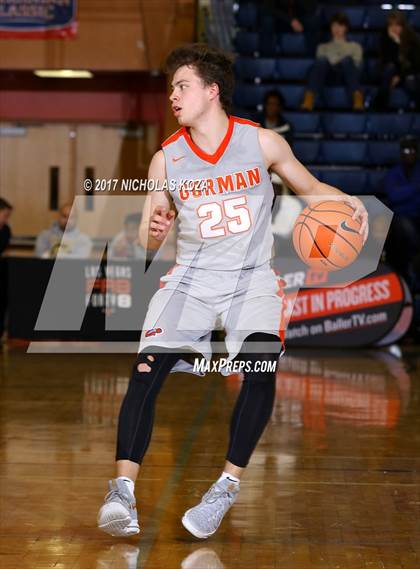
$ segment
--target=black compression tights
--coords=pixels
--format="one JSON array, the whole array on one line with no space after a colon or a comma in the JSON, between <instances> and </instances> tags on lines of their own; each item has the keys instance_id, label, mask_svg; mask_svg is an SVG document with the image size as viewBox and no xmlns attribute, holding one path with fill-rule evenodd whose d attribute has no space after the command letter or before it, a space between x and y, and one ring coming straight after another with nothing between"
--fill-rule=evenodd
<instances>
[{"instance_id":1,"label":"black compression tights","mask_svg":"<svg viewBox=\"0 0 420 569\"><path fill-rule=\"evenodd\" d=\"M134 366L127 391L120 410L118 425L116 460L126 459L134 462L141 463L149 444L153 427L155 404L158 395L166 377L179 358L180 354L171 352L159 353L143 352L138 355Z\"/></svg>"},{"instance_id":2,"label":"black compression tights","mask_svg":"<svg viewBox=\"0 0 420 569\"><path fill-rule=\"evenodd\" d=\"M156 399L167 375L180 357L179 353L168 352L162 353L141 352L137 358L125 397L122 404L119 417L116 460L128 460L141 464L151 439ZM271 415L275 394L275 371L245 371L243 383L233 411L230 426L230 439L226 459L236 466L245 467ZM250 361L252 367L255 361L277 361L281 345L277 337L256 332L246 339L239 358ZM249 353L250 341L259 342L263 347L272 342L274 351L267 353Z\"/></svg>"}]
</instances>

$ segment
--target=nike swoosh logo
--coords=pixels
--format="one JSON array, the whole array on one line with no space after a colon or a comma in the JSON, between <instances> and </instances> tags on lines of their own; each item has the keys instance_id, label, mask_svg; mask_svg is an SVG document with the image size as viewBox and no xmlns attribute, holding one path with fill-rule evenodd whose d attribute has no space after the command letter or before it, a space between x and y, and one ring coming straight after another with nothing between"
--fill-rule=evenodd
<instances>
[{"instance_id":1,"label":"nike swoosh logo","mask_svg":"<svg viewBox=\"0 0 420 569\"><path fill-rule=\"evenodd\" d=\"M350 227L346 224L346 221L343 221L340 225L341 228L346 231L351 232L358 234L360 232Z\"/></svg>"},{"instance_id":2,"label":"nike swoosh logo","mask_svg":"<svg viewBox=\"0 0 420 569\"><path fill-rule=\"evenodd\" d=\"M183 155L184 156L176 157L177 158L173 157L172 160L174 162L176 162L186 157Z\"/></svg>"}]
</instances>

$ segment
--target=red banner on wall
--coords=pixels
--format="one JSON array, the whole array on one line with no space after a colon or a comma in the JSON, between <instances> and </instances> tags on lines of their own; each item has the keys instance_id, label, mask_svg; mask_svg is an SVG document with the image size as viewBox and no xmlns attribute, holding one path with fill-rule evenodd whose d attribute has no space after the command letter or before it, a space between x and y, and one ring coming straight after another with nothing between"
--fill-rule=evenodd
<instances>
[{"instance_id":1,"label":"red banner on wall","mask_svg":"<svg viewBox=\"0 0 420 569\"><path fill-rule=\"evenodd\" d=\"M292 321L304 320L364 309L401 301L403 297L403 289L400 280L396 274L390 273L379 277L377 276L363 279L344 288L322 289L305 289L300 291L296 299L292 316Z\"/></svg>"},{"instance_id":2,"label":"red banner on wall","mask_svg":"<svg viewBox=\"0 0 420 569\"><path fill-rule=\"evenodd\" d=\"M292 311L286 334L286 339L288 347L354 347L390 344L400 339L408 330L412 317L412 301L410 293L401 277L383 264L374 273L345 287L304 289L299 290L298 294L289 292L285 288L288 313Z\"/></svg>"},{"instance_id":3,"label":"red banner on wall","mask_svg":"<svg viewBox=\"0 0 420 569\"><path fill-rule=\"evenodd\" d=\"M0 0L0 38L5 39L18 39L25 38L29 39L40 38L68 38L75 37L77 33L77 17L76 0Z\"/></svg>"}]
</instances>

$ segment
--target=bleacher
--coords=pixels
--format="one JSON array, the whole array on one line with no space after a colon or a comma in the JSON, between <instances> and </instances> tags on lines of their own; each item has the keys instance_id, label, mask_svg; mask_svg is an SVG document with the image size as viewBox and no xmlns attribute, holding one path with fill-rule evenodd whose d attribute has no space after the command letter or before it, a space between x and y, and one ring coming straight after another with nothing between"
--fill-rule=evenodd
<instances>
[{"instance_id":1,"label":"bleacher","mask_svg":"<svg viewBox=\"0 0 420 569\"><path fill-rule=\"evenodd\" d=\"M374 113L369 107L378 90L378 66L377 57L380 32L385 26L389 10L382 8L379 2L370 0L358 5L344 7L335 2L323 2L319 7L323 30L322 41L329 41L329 20L336 11L344 11L348 16L351 28L349 39L360 42L364 50L362 81L366 110L362 113L353 112L344 87L326 87L323 95L318 95L315 112L299 112L308 74L314 60L308 56L304 34L280 33L270 41L259 31L262 18L268 17L262 13L262 2L244 2L239 4L235 15L237 28L235 39L237 85L234 98L236 114L253 119L262 108L264 93L275 88L284 96L286 111L284 115L294 128L294 152L301 161L323 181L338 186L346 192L356 194L380 192L381 181L387 168L399 160L399 137L409 134L420 136L420 113L415 113L405 91L399 88L393 89L390 101L390 113ZM404 13L409 23L416 29L420 29L420 1L405 4ZM388 4L387 7L397 8L397 4Z\"/></svg>"}]
</instances>

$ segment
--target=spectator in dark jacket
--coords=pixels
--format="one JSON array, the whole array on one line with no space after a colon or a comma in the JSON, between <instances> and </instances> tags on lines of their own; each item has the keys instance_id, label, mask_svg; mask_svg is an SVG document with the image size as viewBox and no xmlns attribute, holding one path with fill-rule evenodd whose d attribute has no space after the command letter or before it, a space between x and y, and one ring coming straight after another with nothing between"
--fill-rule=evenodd
<instances>
[{"instance_id":1,"label":"spectator in dark jacket","mask_svg":"<svg viewBox=\"0 0 420 569\"><path fill-rule=\"evenodd\" d=\"M315 0L263 0L262 7L261 29L263 36L263 46L265 43L265 51L272 51L275 39L275 33L287 32L302 33L304 34L308 53L314 53L317 44L319 39L320 21L318 10L318 2ZM270 42L272 45L272 50L269 49Z\"/></svg>"},{"instance_id":2,"label":"spectator in dark jacket","mask_svg":"<svg viewBox=\"0 0 420 569\"><path fill-rule=\"evenodd\" d=\"M406 90L410 96L417 110L420 110L420 38L416 33L407 23L403 14L399 12L394 12L389 15L386 28L382 34L380 46L380 63L381 85L378 94L373 103L373 107L377 110L384 110L388 109L391 90L398 86Z\"/></svg>"},{"instance_id":3,"label":"spectator in dark jacket","mask_svg":"<svg viewBox=\"0 0 420 569\"><path fill-rule=\"evenodd\" d=\"M0 197L0 254L1 256L9 244L11 236L11 232L8 221L13 209L11 204L4 199ZM7 273L8 265L6 259L0 259L0 343L4 332L5 314L6 314L8 298L7 299L8 291L8 271Z\"/></svg>"},{"instance_id":4,"label":"spectator in dark jacket","mask_svg":"<svg viewBox=\"0 0 420 569\"><path fill-rule=\"evenodd\" d=\"M4 199L0 197L0 255L2 254L9 244L11 236L11 231L9 225L7 223L12 212L13 207Z\"/></svg>"},{"instance_id":5,"label":"spectator in dark jacket","mask_svg":"<svg viewBox=\"0 0 420 569\"><path fill-rule=\"evenodd\" d=\"M293 137L292 128L290 124L283 115L284 99L280 92L276 90L272 90L265 94L263 112L258 120L262 127L273 130L284 137L290 145Z\"/></svg>"},{"instance_id":6,"label":"spectator in dark jacket","mask_svg":"<svg viewBox=\"0 0 420 569\"><path fill-rule=\"evenodd\" d=\"M418 159L418 140L410 136L401 140L400 163L389 170L384 179L384 200L393 212L394 216L386 244L387 260L392 266L410 282L412 278L411 269L411 264L416 255L420 252L420 163Z\"/></svg>"}]
</instances>

